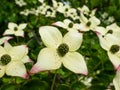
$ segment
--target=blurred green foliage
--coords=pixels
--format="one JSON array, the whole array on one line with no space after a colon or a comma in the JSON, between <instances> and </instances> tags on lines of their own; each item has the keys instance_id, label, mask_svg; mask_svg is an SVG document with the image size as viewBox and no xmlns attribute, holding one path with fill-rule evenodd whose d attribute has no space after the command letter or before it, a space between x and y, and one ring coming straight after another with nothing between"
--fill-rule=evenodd
<instances>
[{"instance_id":1,"label":"blurred green foliage","mask_svg":"<svg viewBox=\"0 0 120 90\"><path fill-rule=\"evenodd\" d=\"M90 32L84 33L84 38L83 43L81 47L78 51L79 52L85 57L87 64L89 72L88 76L87 77L91 77L93 78L92 82L92 86L88 88L79 79L81 77L85 78L86 76L80 75L75 74L67 70L63 67L57 71L56 79L55 82L54 86L54 90L105 90L107 87L112 81L115 74L115 72L113 66L109 60L109 59L105 51L100 47L98 39L96 35L91 30ZM25 33L26 37L29 36L28 33L32 32L36 34L30 39L28 38L17 38L19 39L19 43L16 39L16 38L10 41L13 45L18 44L24 44L22 43L27 44L30 49L29 55L34 62L36 62L37 56L40 50L44 47L45 47L40 41L40 37L38 33L38 30L40 26L46 25L50 25L54 22L59 20L63 20L64 18L63 16L59 15L58 14L56 18L47 18L42 15L37 16L33 15L23 16L25 15L20 15L20 11L24 10L26 8L37 7L35 6L39 5L37 0L24 0L29 4L25 7L20 7L16 5L14 0L3 0L0 4L0 36L1 38L3 33L7 27L7 26L9 22L21 23L26 22L24 23L28 23L27 30L26 28ZM0 90L50 90L51 85L54 77L55 72L53 71L50 71L46 72L42 72L38 74L34 75L30 77L30 80L24 80L17 77L9 77L5 76L5 77L0 79ZM87 5L91 10L95 8L97 8L97 14L101 13L106 12L110 15L114 16L115 19L118 24L120 24L120 0L63 0L65 1L69 1L72 7L82 7L83 5ZM26 66L29 68L31 68L32 64ZM50 3L52 1L46 0L46 2ZM95 73L99 71L98 75ZM114 89L115 88L111 89L114 90Z\"/></svg>"}]
</instances>

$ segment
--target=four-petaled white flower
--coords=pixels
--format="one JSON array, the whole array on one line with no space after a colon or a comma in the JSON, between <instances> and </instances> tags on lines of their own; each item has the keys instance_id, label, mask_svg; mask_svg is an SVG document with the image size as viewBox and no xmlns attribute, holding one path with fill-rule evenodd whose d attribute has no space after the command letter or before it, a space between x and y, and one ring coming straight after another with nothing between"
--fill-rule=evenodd
<instances>
[{"instance_id":1,"label":"four-petaled white flower","mask_svg":"<svg viewBox=\"0 0 120 90\"><path fill-rule=\"evenodd\" d=\"M40 14L46 15L47 10L51 9L51 7L45 3L44 3L40 6L38 6L36 12Z\"/></svg>"},{"instance_id":2,"label":"four-petaled white flower","mask_svg":"<svg viewBox=\"0 0 120 90\"><path fill-rule=\"evenodd\" d=\"M115 87L115 90L120 90L120 65L117 70L116 74L113 80L113 83Z\"/></svg>"},{"instance_id":3,"label":"four-petaled white flower","mask_svg":"<svg viewBox=\"0 0 120 90\"><path fill-rule=\"evenodd\" d=\"M82 5L84 6L80 8L81 7L77 8L80 12L81 13L86 14L84 15L94 16L96 12L96 9L94 9L91 11L86 5Z\"/></svg>"},{"instance_id":4,"label":"four-petaled white flower","mask_svg":"<svg viewBox=\"0 0 120 90\"><path fill-rule=\"evenodd\" d=\"M19 6L21 7L27 5L27 3L23 0L15 0L15 3Z\"/></svg>"},{"instance_id":5,"label":"four-petaled white flower","mask_svg":"<svg viewBox=\"0 0 120 90\"><path fill-rule=\"evenodd\" d=\"M32 68L30 71L30 75L31 74L46 70L54 70L60 68L61 64L62 64L68 69L76 73L87 75L88 73L87 67L85 62L84 59L84 57L79 53L75 51L78 50L81 45L83 37L82 33L77 33L79 32L75 30L71 31L70 31L62 37L62 35L59 30L55 27L49 26L42 26L44 27L40 27L39 31L41 38L43 42L46 46L46 48L42 49L39 54L38 57L37 62Z\"/></svg>"},{"instance_id":6,"label":"four-petaled white flower","mask_svg":"<svg viewBox=\"0 0 120 90\"><path fill-rule=\"evenodd\" d=\"M31 62L27 54L28 54L28 49L25 45L13 46L15 47L11 46L8 42L5 42L4 47L0 46L0 77L3 77L5 73L10 76L17 76L27 79L29 78L29 74L28 76L24 63Z\"/></svg>"},{"instance_id":7,"label":"four-petaled white flower","mask_svg":"<svg viewBox=\"0 0 120 90\"><path fill-rule=\"evenodd\" d=\"M58 5L57 9L56 10L61 13L64 14L65 17L66 12L71 8L70 5L61 3L56 4Z\"/></svg>"},{"instance_id":8,"label":"four-petaled white flower","mask_svg":"<svg viewBox=\"0 0 120 90\"><path fill-rule=\"evenodd\" d=\"M67 19L66 18L63 22L59 21L56 22L52 24L52 25L61 27L69 31L74 30L79 30L80 28L80 24L72 22L71 20Z\"/></svg>"},{"instance_id":9,"label":"four-petaled white flower","mask_svg":"<svg viewBox=\"0 0 120 90\"><path fill-rule=\"evenodd\" d=\"M84 17L86 16L82 13L81 12L80 18L80 22L81 22L79 27L80 29L80 31L85 31L94 30L96 26L97 27L100 23L100 21L97 17L93 16L89 17L90 18Z\"/></svg>"},{"instance_id":10,"label":"four-petaled white flower","mask_svg":"<svg viewBox=\"0 0 120 90\"><path fill-rule=\"evenodd\" d=\"M113 64L115 69L117 69L119 67L120 63L120 27L115 23L114 23L110 25L105 28L103 27L97 27L96 26L95 31L99 39L101 47L105 50L106 50L110 60Z\"/></svg>"},{"instance_id":11,"label":"four-petaled white flower","mask_svg":"<svg viewBox=\"0 0 120 90\"><path fill-rule=\"evenodd\" d=\"M10 22L8 25L8 29L6 30L5 31L3 35L10 35L14 34L15 36L19 36L24 37L24 33L23 29L26 28L27 24L25 23L24 23L17 25L16 23Z\"/></svg>"}]
</instances>

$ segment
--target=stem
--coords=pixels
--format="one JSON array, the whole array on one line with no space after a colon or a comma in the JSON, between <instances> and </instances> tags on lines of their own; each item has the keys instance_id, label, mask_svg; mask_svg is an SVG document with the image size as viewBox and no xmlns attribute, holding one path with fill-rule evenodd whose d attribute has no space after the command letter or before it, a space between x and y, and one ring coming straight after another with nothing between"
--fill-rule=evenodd
<instances>
[{"instance_id":1,"label":"stem","mask_svg":"<svg viewBox=\"0 0 120 90\"><path fill-rule=\"evenodd\" d=\"M54 90L54 86L57 74L57 69L56 71L52 82L51 89L52 90Z\"/></svg>"},{"instance_id":2,"label":"stem","mask_svg":"<svg viewBox=\"0 0 120 90\"><path fill-rule=\"evenodd\" d=\"M16 77L13 77L11 81L11 83L17 84L16 83Z\"/></svg>"},{"instance_id":3,"label":"stem","mask_svg":"<svg viewBox=\"0 0 120 90\"><path fill-rule=\"evenodd\" d=\"M41 44L41 43L38 38L36 34L34 34L36 33L32 31L33 34L35 39L40 46Z\"/></svg>"}]
</instances>

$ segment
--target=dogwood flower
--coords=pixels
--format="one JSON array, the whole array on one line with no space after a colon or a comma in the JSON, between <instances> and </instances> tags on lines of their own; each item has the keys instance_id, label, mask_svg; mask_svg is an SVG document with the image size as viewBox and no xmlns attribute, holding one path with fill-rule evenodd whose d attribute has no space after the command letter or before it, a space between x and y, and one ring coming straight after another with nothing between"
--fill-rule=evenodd
<instances>
[{"instance_id":1,"label":"dogwood flower","mask_svg":"<svg viewBox=\"0 0 120 90\"><path fill-rule=\"evenodd\" d=\"M120 27L115 23L114 23L110 25L105 28L101 26L94 27L96 28L92 31L95 31L97 33L102 34L103 38L106 34L111 34L116 37L119 38L120 38Z\"/></svg>"},{"instance_id":2,"label":"dogwood flower","mask_svg":"<svg viewBox=\"0 0 120 90\"><path fill-rule=\"evenodd\" d=\"M100 24L100 20L94 16L92 16L89 18L85 17L83 13L82 12L80 16L80 20L81 24L80 22L80 27L79 27L81 31L85 31L94 30L94 28L98 26Z\"/></svg>"},{"instance_id":3,"label":"dogwood flower","mask_svg":"<svg viewBox=\"0 0 120 90\"><path fill-rule=\"evenodd\" d=\"M15 0L15 3L19 6L21 7L27 5L27 3L23 0Z\"/></svg>"},{"instance_id":4,"label":"dogwood flower","mask_svg":"<svg viewBox=\"0 0 120 90\"><path fill-rule=\"evenodd\" d=\"M38 6L36 12L37 12L43 15L46 15L47 10L51 9L51 7L45 3L44 3L40 6Z\"/></svg>"},{"instance_id":5,"label":"dogwood flower","mask_svg":"<svg viewBox=\"0 0 120 90\"><path fill-rule=\"evenodd\" d=\"M0 38L0 45L12 38L12 37L7 36L5 37Z\"/></svg>"},{"instance_id":6,"label":"dogwood flower","mask_svg":"<svg viewBox=\"0 0 120 90\"><path fill-rule=\"evenodd\" d=\"M52 24L52 25L61 27L69 31L74 30L79 30L80 28L80 24L72 22L71 20L67 19L66 18L63 22L59 21L56 22Z\"/></svg>"},{"instance_id":7,"label":"dogwood flower","mask_svg":"<svg viewBox=\"0 0 120 90\"><path fill-rule=\"evenodd\" d=\"M52 0L53 6L54 9L58 12L64 14L64 16L66 16L69 9L71 9L71 8L69 4L65 4L61 2L57 2L56 0Z\"/></svg>"},{"instance_id":8,"label":"dogwood flower","mask_svg":"<svg viewBox=\"0 0 120 90\"><path fill-rule=\"evenodd\" d=\"M52 0L53 8L56 10L59 6L63 6L63 3L61 2L57 2L56 0Z\"/></svg>"},{"instance_id":9,"label":"dogwood flower","mask_svg":"<svg viewBox=\"0 0 120 90\"><path fill-rule=\"evenodd\" d=\"M30 10L29 9L25 9L25 10L20 12L20 14L27 16L30 14Z\"/></svg>"},{"instance_id":10,"label":"dogwood flower","mask_svg":"<svg viewBox=\"0 0 120 90\"><path fill-rule=\"evenodd\" d=\"M107 32L112 32L110 33L118 38L120 38L120 27L115 23L114 23L110 25L105 28L109 31Z\"/></svg>"},{"instance_id":11,"label":"dogwood flower","mask_svg":"<svg viewBox=\"0 0 120 90\"><path fill-rule=\"evenodd\" d=\"M81 12L88 15L90 11L88 7L85 5L84 4L82 8L78 7L77 9Z\"/></svg>"},{"instance_id":12,"label":"dogwood flower","mask_svg":"<svg viewBox=\"0 0 120 90\"><path fill-rule=\"evenodd\" d=\"M50 7L46 12L45 16L48 17L55 17L56 15L56 10L53 9L55 8Z\"/></svg>"},{"instance_id":13,"label":"dogwood flower","mask_svg":"<svg viewBox=\"0 0 120 90\"><path fill-rule=\"evenodd\" d=\"M115 90L120 90L120 66L117 70L116 74L113 80L113 85L114 83Z\"/></svg>"},{"instance_id":14,"label":"dogwood flower","mask_svg":"<svg viewBox=\"0 0 120 90\"><path fill-rule=\"evenodd\" d=\"M75 8L72 8L68 9L68 10L64 15L65 17L69 17L73 19L74 20L79 19L79 17L77 13L77 10Z\"/></svg>"},{"instance_id":15,"label":"dogwood flower","mask_svg":"<svg viewBox=\"0 0 120 90\"><path fill-rule=\"evenodd\" d=\"M41 71L48 70L52 70L59 69L62 64L68 69L75 73L83 74L86 75L88 74L87 67L86 65L83 57L80 53L76 52L76 51L81 45L83 37L82 33L78 33L78 31L71 31L64 35L66 36L62 37L62 35L59 30L55 27L49 26L42 26L44 27L40 27L39 31L41 38L43 42L46 46L46 48L42 49L39 54L38 57L36 64L34 65L30 71L30 74L33 74Z\"/></svg>"},{"instance_id":16,"label":"dogwood flower","mask_svg":"<svg viewBox=\"0 0 120 90\"><path fill-rule=\"evenodd\" d=\"M109 16L108 21L108 23L111 23L115 21L115 18L113 16Z\"/></svg>"},{"instance_id":17,"label":"dogwood flower","mask_svg":"<svg viewBox=\"0 0 120 90\"><path fill-rule=\"evenodd\" d=\"M5 73L10 76L18 76L23 78L28 79L28 76L24 63L29 62L30 62L30 60L28 56L27 57L28 52L28 48L24 45L15 46L11 46L8 42L5 42L4 47L0 46L0 77L3 77Z\"/></svg>"},{"instance_id":18,"label":"dogwood flower","mask_svg":"<svg viewBox=\"0 0 120 90\"><path fill-rule=\"evenodd\" d=\"M108 17L108 13L107 12L103 12L105 13L101 14L101 16L104 20L105 19Z\"/></svg>"},{"instance_id":19,"label":"dogwood flower","mask_svg":"<svg viewBox=\"0 0 120 90\"><path fill-rule=\"evenodd\" d=\"M117 69L120 64L120 39L115 36L114 35L109 33L103 36L101 33L97 33L97 35L99 39L101 47L105 50L106 50L110 60L114 66L115 69Z\"/></svg>"},{"instance_id":20,"label":"dogwood flower","mask_svg":"<svg viewBox=\"0 0 120 90\"><path fill-rule=\"evenodd\" d=\"M8 29L6 30L5 31L3 35L9 35L14 34L16 36L20 36L24 37L24 31L23 30L27 25L28 24L24 23L17 25L16 23L10 22L8 25Z\"/></svg>"},{"instance_id":21,"label":"dogwood flower","mask_svg":"<svg viewBox=\"0 0 120 90\"><path fill-rule=\"evenodd\" d=\"M94 16L96 12L96 9L90 10L86 5L82 5L84 6L80 8L81 7L77 8L81 13L82 13L89 16Z\"/></svg>"}]
</instances>

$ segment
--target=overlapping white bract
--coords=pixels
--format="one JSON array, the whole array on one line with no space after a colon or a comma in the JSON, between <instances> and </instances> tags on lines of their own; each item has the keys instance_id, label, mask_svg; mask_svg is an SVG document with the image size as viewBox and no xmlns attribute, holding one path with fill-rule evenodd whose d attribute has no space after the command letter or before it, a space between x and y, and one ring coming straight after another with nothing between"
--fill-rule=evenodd
<instances>
[{"instance_id":1,"label":"overlapping white bract","mask_svg":"<svg viewBox=\"0 0 120 90\"><path fill-rule=\"evenodd\" d=\"M87 75L88 73L87 67L86 65L83 57L80 53L76 52L77 48L78 50L81 45L82 41L82 33L80 33L77 31L69 31L68 34L67 32L63 38L62 35L59 30L55 27L51 26L42 26L44 27L40 27L39 31L41 38L43 42L46 46L46 48L43 48L40 52L38 56L37 62L32 68L30 71L31 74L37 73L41 71L50 70L54 70L60 68L60 67L62 63L65 67L73 72L80 74L82 74ZM59 55L62 53L60 52L59 51L59 47L64 48L63 52L64 54L64 50L68 49L67 50L67 53L66 51L64 56ZM67 48L66 47L67 45Z\"/></svg>"},{"instance_id":2,"label":"overlapping white bract","mask_svg":"<svg viewBox=\"0 0 120 90\"><path fill-rule=\"evenodd\" d=\"M96 26L95 31L99 39L101 47L105 50L107 51L108 56L110 60L114 66L115 70L117 70L116 76L115 77L113 81L114 87L115 85L116 90L120 90L120 85L119 81L120 77L119 75L120 75L119 69L120 65L120 27L115 23L114 23L110 25L105 28L100 26L101 27L97 27Z\"/></svg>"},{"instance_id":3,"label":"overlapping white bract","mask_svg":"<svg viewBox=\"0 0 120 90\"><path fill-rule=\"evenodd\" d=\"M6 74L10 76L17 76L27 79L29 78L29 76L26 70L24 63L31 62L30 59L27 54L28 54L28 48L24 45L15 46L11 46L8 42L5 42L4 47L0 46L0 77L3 77L5 73ZM6 61L1 61L4 59ZM8 61L9 59L9 63Z\"/></svg>"}]
</instances>

